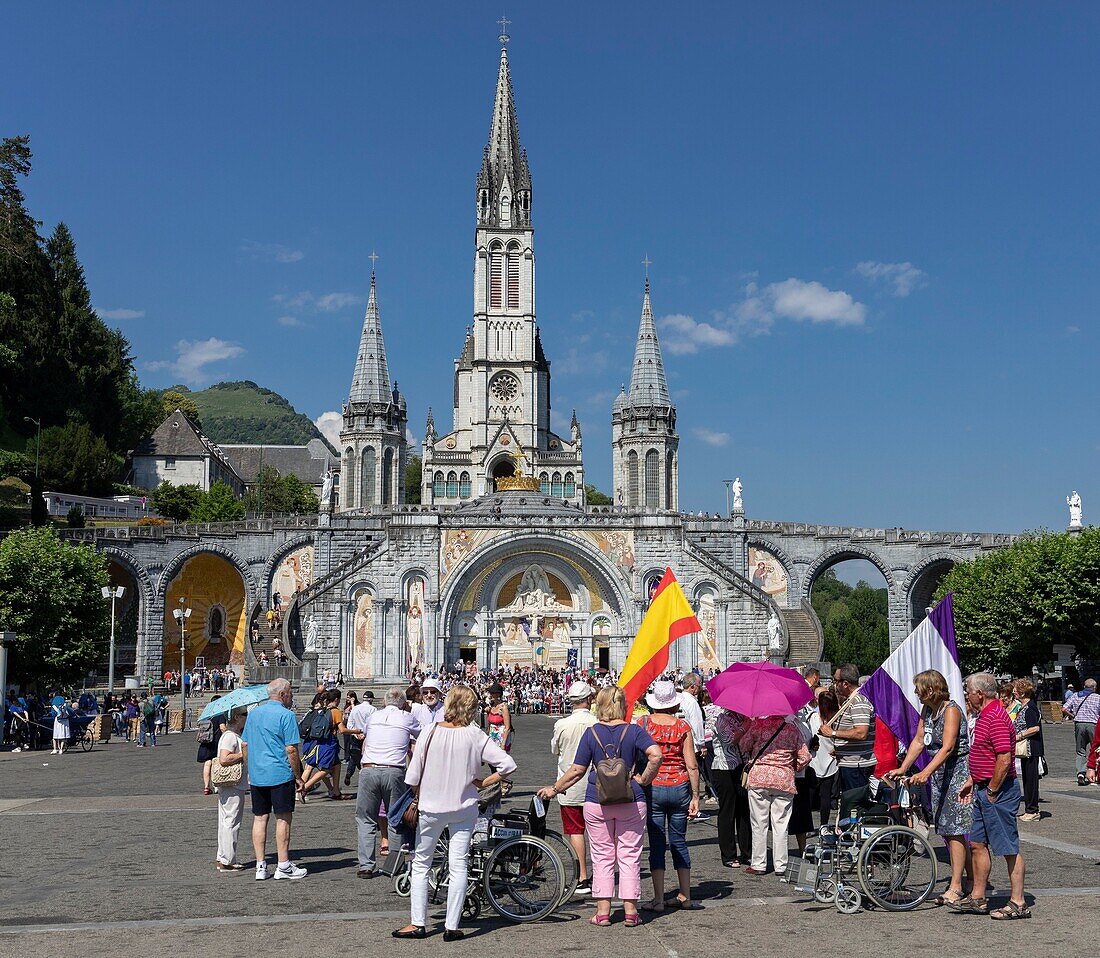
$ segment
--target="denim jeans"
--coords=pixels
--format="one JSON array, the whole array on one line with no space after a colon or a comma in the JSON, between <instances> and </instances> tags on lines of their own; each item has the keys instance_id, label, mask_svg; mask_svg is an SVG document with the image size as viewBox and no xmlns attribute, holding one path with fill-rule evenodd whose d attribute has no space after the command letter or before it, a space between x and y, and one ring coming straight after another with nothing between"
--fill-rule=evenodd
<instances>
[{"instance_id":1,"label":"denim jeans","mask_svg":"<svg viewBox=\"0 0 1100 958\"><path fill-rule=\"evenodd\" d=\"M650 848L649 857L649 870L665 870L666 846L671 846L673 865L676 869L690 869L691 864L686 837L691 791L690 781L676 786L653 785L649 790L647 809L647 830Z\"/></svg>"}]
</instances>

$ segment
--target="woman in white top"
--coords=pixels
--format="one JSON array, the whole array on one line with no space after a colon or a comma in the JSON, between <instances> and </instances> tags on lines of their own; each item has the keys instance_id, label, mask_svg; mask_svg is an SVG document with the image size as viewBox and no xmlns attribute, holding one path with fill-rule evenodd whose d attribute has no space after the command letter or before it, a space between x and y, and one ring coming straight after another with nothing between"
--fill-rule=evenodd
<instances>
[{"instance_id":1,"label":"woman in white top","mask_svg":"<svg viewBox=\"0 0 1100 958\"><path fill-rule=\"evenodd\" d=\"M218 872L237 872L247 867L237 861L236 852L240 827L243 816L243 799L249 788L247 772L240 733L243 729L247 714L246 708L233 711L227 718L218 742L217 763L226 767L237 765L242 766L240 782L233 784L223 784L218 787L218 848L216 867Z\"/></svg>"},{"instance_id":2,"label":"woman in white top","mask_svg":"<svg viewBox=\"0 0 1100 958\"><path fill-rule=\"evenodd\" d=\"M835 692L831 689L819 689L817 693L817 708L811 718L810 728L816 738L817 746L809 767L815 780L814 785L821 825L828 825L830 818L834 798L837 794L837 785L838 765L834 752L832 739L818 735L819 729L824 722L831 722L839 709L839 703Z\"/></svg>"},{"instance_id":3,"label":"woman in white top","mask_svg":"<svg viewBox=\"0 0 1100 958\"><path fill-rule=\"evenodd\" d=\"M444 829L449 829L449 879L444 941L452 941L463 937L458 928L467 885L467 857L477 814L478 789L495 784L516 769L516 762L473 723L478 716L478 698L468 686L454 686L447 695L444 704L444 720L420 734L404 781L418 793L419 818L416 847L411 876L411 924L392 932L394 938L426 938L428 877L437 843ZM496 771L481 778L482 763L488 764Z\"/></svg>"}]
</instances>

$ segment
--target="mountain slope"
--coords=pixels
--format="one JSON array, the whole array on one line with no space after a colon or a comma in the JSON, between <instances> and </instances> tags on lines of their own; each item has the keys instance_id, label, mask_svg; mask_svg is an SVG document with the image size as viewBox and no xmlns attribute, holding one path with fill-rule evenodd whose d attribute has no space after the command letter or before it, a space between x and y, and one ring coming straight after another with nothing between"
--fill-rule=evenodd
<instances>
[{"instance_id":1,"label":"mountain slope","mask_svg":"<svg viewBox=\"0 0 1100 958\"><path fill-rule=\"evenodd\" d=\"M170 387L189 396L197 404L204 434L217 443L256 443L302 445L312 439L324 437L308 417L296 411L284 397L251 381L220 382L200 391L192 391L182 386Z\"/></svg>"}]
</instances>

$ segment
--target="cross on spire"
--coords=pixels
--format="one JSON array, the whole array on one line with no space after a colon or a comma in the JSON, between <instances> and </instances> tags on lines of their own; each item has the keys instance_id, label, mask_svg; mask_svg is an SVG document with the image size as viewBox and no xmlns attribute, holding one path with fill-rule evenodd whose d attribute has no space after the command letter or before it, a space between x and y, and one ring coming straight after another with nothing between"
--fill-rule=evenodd
<instances>
[{"instance_id":1,"label":"cross on spire","mask_svg":"<svg viewBox=\"0 0 1100 958\"><path fill-rule=\"evenodd\" d=\"M652 263L647 253L642 261L645 268L645 274L647 280L648 278L648 271L649 267Z\"/></svg>"},{"instance_id":2,"label":"cross on spire","mask_svg":"<svg viewBox=\"0 0 1100 958\"><path fill-rule=\"evenodd\" d=\"M502 46L506 46L510 39L507 29L508 25L512 22L505 16L502 17L499 21L497 21L501 28L501 32L498 38L502 45Z\"/></svg>"}]
</instances>

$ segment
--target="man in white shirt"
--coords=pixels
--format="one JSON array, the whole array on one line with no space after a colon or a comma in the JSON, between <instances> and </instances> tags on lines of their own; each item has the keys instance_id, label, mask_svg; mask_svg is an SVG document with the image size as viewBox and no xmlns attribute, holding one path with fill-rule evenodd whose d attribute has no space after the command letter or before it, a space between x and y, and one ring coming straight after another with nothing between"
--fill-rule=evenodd
<instances>
[{"instance_id":1,"label":"man in white shirt","mask_svg":"<svg viewBox=\"0 0 1100 958\"><path fill-rule=\"evenodd\" d=\"M421 702L413 705L411 711L412 715L422 729L428 729L434 724L443 720L444 709L442 688L437 680L429 678L424 681L420 688Z\"/></svg>"},{"instance_id":2,"label":"man in white shirt","mask_svg":"<svg viewBox=\"0 0 1100 958\"><path fill-rule=\"evenodd\" d=\"M706 735L703 713L697 699L702 689L702 679L698 673L688 672L682 679L682 692L680 698L680 713L691 729L703 785L706 792L713 793L704 771L704 758ZM698 822L708 820L709 816L701 811L692 821Z\"/></svg>"},{"instance_id":3,"label":"man in white shirt","mask_svg":"<svg viewBox=\"0 0 1100 958\"><path fill-rule=\"evenodd\" d=\"M356 805L356 818L358 837L358 877L368 879L375 877L380 804L391 809L404 791L404 780L410 747L420 733L420 725L406 708L406 697L401 686L389 689L384 698L384 707L367 715L363 727L362 759ZM351 711L362 709L365 702Z\"/></svg>"},{"instance_id":4,"label":"man in white shirt","mask_svg":"<svg viewBox=\"0 0 1100 958\"><path fill-rule=\"evenodd\" d=\"M557 757L558 778L562 777L572 764L582 738L597 721L590 708L595 692L586 682L576 681L568 688L567 697L572 707L572 712L555 723L549 750ZM564 834L576 853L579 863L579 876L576 894L586 896L591 894L591 880L588 874L586 854L584 806L588 777L584 776L558 796Z\"/></svg>"}]
</instances>

